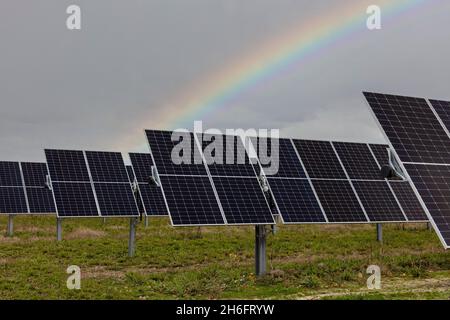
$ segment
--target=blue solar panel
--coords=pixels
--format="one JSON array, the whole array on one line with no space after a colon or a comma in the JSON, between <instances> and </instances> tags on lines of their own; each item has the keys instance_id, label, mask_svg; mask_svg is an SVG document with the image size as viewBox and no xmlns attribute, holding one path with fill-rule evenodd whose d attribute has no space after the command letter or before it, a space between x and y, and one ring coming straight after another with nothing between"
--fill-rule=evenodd
<instances>
[{"instance_id":1,"label":"blue solar panel","mask_svg":"<svg viewBox=\"0 0 450 320\"><path fill-rule=\"evenodd\" d=\"M46 149L45 152L46 157L50 175L53 181L67 181L89 182L90 180L88 171L85 160L83 151L59 150L52 150Z\"/></svg>"},{"instance_id":2,"label":"blue solar panel","mask_svg":"<svg viewBox=\"0 0 450 320\"><path fill-rule=\"evenodd\" d=\"M160 177L173 225L222 225L225 223L222 215L212 187L208 177L196 176L167 176L161 175Z\"/></svg>"},{"instance_id":3,"label":"blue solar panel","mask_svg":"<svg viewBox=\"0 0 450 320\"><path fill-rule=\"evenodd\" d=\"M268 181L275 200L285 223L309 223L314 222L318 223L326 221L319 204L308 180L302 179L290 179L270 178L269 176Z\"/></svg>"},{"instance_id":4,"label":"blue solar panel","mask_svg":"<svg viewBox=\"0 0 450 320\"><path fill-rule=\"evenodd\" d=\"M199 141L202 141L203 153L211 175L214 176L248 176L252 177L255 176L255 172L249 158L244 145L240 137L234 136L202 134L198 134Z\"/></svg>"},{"instance_id":5,"label":"blue solar panel","mask_svg":"<svg viewBox=\"0 0 450 320\"><path fill-rule=\"evenodd\" d=\"M20 164L22 169L25 185L25 186L30 187L42 187L40 188L46 187L47 177L48 173L46 163L40 163L22 162Z\"/></svg>"},{"instance_id":6,"label":"blue solar panel","mask_svg":"<svg viewBox=\"0 0 450 320\"><path fill-rule=\"evenodd\" d=\"M346 179L346 176L338 159L333 149L331 142L323 141L297 140L293 140L301 159L310 178L339 179Z\"/></svg>"},{"instance_id":7,"label":"blue solar panel","mask_svg":"<svg viewBox=\"0 0 450 320\"><path fill-rule=\"evenodd\" d=\"M235 177L222 177L213 177L215 187L228 224L273 224L274 222L270 208L262 191L257 178Z\"/></svg>"},{"instance_id":8,"label":"blue solar panel","mask_svg":"<svg viewBox=\"0 0 450 320\"><path fill-rule=\"evenodd\" d=\"M126 169L121 153L115 152L106 152L86 151L86 156L93 181L96 182L110 182L129 183L128 175Z\"/></svg>"},{"instance_id":9,"label":"blue solar panel","mask_svg":"<svg viewBox=\"0 0 450 320\"><path fill-rule=\"evenodd\" d=\"M78 183L52 182L53 192L57 208L58 216L65 217L70 217L97 216L99 215L95 200L94 193L90 182L82 183L84 182Z\"/></svg>"},{"instance_id":10,"label":"blue solar panel","mask_svg":"<svg viewBox=\"0 0 450 320\"><path fill-rule=\"evenodd\" d=\"M379 167L367 144L360 143L332 142L346 171L351 179L376 180L384 180L381 176Z\"/></svg>"},{"instance_id":11,"label":"blue solar panel","mask_svg":"<svg viewBox=\"0 0 450 320\"><path fill-rule=\"evenodd\" d=\"M428 218L414 192L410 185L408 181L388 181L393 190L395 195L399 202L403 210L409 221L428 221Z\"/></svg>"},{"instance_id":12,"label":"blue solar panel","mask_svg":"<svg viewBox=\"0 0 450 320\"><path fill-rule=\"evenodd\" d=\"M53 196L51 190L46 188L36 187L27 187L26 190L30 211L30 213L36 214L39 213L55 213L56 211Z\"/></svg>"},{"instance_id":13,"label":"blue solar panel","mask_svg":"<svg viewBox=\"0 0 450 320\"><path fill-rule=\"evenodd\" d=\"M426 100L421 98L407 97L366 92L364 95L401 161L406 162L433 163L450 163L450 147L449 138L428 104Z\"/></svg>"},{"instance_id":14,"label":"blue solar panel","mask_svg":"<svg viewBox=\"0 0 450 320\"><path fill-rule=\"evenodd\" d=\"M450 166L444 165L412 164L405 164L406 169L410 176L413 183L416 188L440 232L441 235L447 246L450 246Z\"/></svg>"},{"instance_id":15,"label":"blue solar panel","mask_svg":"<svg viewBox=\"0 0 450 320\"><path fill-rule=\"evenodd\" d=\"M0 213L13 214L27 213L29 209L27 208L25 195L23 187L0 187Z\"/></svg>"},{"instance_id":16,"label":"blue solar panel","mask_svg":"<svg viewBox=\"0 0 450 320\"><path fill-rule=\"evenodd\" d=\"M194 135L190 133L173 132L165 131L146 130L147 139L154 158L155 163L158 169L159 174L190 175L198 175L203 176L207 175L206 169L202 160L201 153L195 141Z\"/></svg>"},{"instance_id":17,"label":"blue solar panel","mask_svg":"<svg viewBox=\"0 0 450 320\"><path fill-rule=\"evenodd\" d=\"M367 222L367 219L349 182L344 180L313 180L313 184L329 222Z\"/></svg>"},{"instance_id":18,"label":"blue solar panel","mask_svg":"<svg viewBox=\"0 0 450 320\"><path fill-rule=\"evenodd\" d=\"M139 211L131 187L129 183L94 183L96 193L98 202L102 216L139 216Z\"/></svg>"},{"instance_id":19,"label":"blue solar panel","mask_svg":"<svg viewBox=\"0 0 450 320\"><path fill-rule=\"evenodd\" d=\"M132 183L135 181L135 177L133 167L131 165L127 165L126 167L128 176L129 182Z\"/></svg>"},{"instance_id":20,"label":"blue solar panel","mask_svg":"<svg viewBox=\"0 0 450 320\"><path fill-rule=\"evenodd\" d=\"M371 222L397 222L406 221L401 209L398 204L390 189L387 181L352 181L353 185Z\"/></svg>"},{"instance_id":21,"label":"blue solar panel","mask_svg":"<svg viewBox=\"0 0 450 320\"><path fill-rule=\"evenodd\" d=\"M0 186L21 186L23 185L20 171L20 167L18 162L2 162L4 161L0 162Z\"/></svg>"}]
</instances>

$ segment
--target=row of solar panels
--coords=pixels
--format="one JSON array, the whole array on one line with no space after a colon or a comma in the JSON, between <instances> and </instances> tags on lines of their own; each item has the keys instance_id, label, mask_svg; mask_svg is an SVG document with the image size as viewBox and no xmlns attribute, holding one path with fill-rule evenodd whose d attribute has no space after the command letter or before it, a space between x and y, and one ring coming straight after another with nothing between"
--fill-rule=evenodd
<instances>
[{"instance_id":1,"label":"row of solar panels","mask_svg":"<svg viewBox=\"0 0 450 320\"><path fill-rule=\"evenodd\" d=\"M151 165L155 166L167 208L174 225L267 224L274 223L273 214L279 214L285 223L348 223L426 221L426 216L408 182L395 180L388 181L380 177L380 166L389 162L387 146L351 143L284 139L253 141L254 150L259 154L257 147L277 143L279 152L279 168L277 173L266 177L268 193L262 192L259 177L264 168L260 163L253 163L242 146L242 140L235 137L234 150L230 150L225 137L219 139L223 145L219 148L223 153L222 160L227 157L226 153L234 153L235 163L240 150L244 150L246 160L244 164L207 164L208 160L198 164L175 164L172 160L172 150L179 141L173 141L172 132L146 130L153 162L147 162L146 176L151 175ZM190 133L184 137L193 147L191 151L191 163L194 163L197 150L206 159L210 142L214 137Z\"/></svg>"},{"instance_id":2,"label":"row of solar panels","mask_svg":"<svg viewBox=\"0 0 450 320\"><path fill-rule=\"evenodd\" d=\"M440 239L446 248L450 248L450 105L450 101L428 100L421 98L365 92L364 94L368 102L373 114L392 149L396 154L404 173L412 183L413 189L426 210L428 216L438 234Z\"/></svg>"},{"instance_id":3,"label":"row of solar panels","mask_svg":"<svg viewBox=\"0 0 450 320\"><path fill-rule=\"evenodd\" d=\"M284 223L346 223L426 221L426 217L408 182L397 180L388 181L381 178L379 172L381 166L388 163L387 145L282 139L253 141L256 150L265 143L270 151L272 142L278 144L279 169L277 173L266 177L265 184L268 190L264 192L260 177L267 167L249 158L240 138L234 137L234 150L230 150L225 138L222 150L224 159L231 153L234 157L232 164L174 164L171 158L173 148L177 142L172 141L172 132L162 131L146 131L152 154L130 153L131 166L125 167L121 153L59 150L45 150L47 164L38 163L30 164L22 163L0 162L0 212L11 214L22 213L57 212L59 217L138 216L140 212L150 215L170 215L173 225L269 224L274 223L273 215L280 215ZM191 157L193 161L197 147L201 156L205 156L211 136L187 134L192 146ZM153 166L157 169L160 186L152 182ZM238 156L244 156L244 164L237 164ZM47 182L47 165L50 178ZM44 186L50 184L51 191Z\"/></svg>"}]
</instances>

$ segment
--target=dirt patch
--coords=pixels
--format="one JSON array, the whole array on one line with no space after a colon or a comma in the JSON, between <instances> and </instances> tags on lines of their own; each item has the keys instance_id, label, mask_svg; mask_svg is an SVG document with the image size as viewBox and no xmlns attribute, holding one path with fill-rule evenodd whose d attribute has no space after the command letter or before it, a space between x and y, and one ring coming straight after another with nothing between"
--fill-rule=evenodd
<instances>
[{"instance_id":1,"label":"dirt patch","mask_svg":"<svg viewBox=\"0 0 450 320\"><path fill-rule=\"evenodd\" d=\"M20 242L20 239L17 237L10 237L2 235L0 235L0 243L16 243Z\"/></svg>"},{"instance_id":2,"label":"dirt patch","mask_svg":"<svg viewBox=\"0 0 450 320\"><path fill-rule=\"evenodd\" d=\"M65 238L68 239L78 239L95 238L104 237L106 234L106 232L98 230L95 230L87 228L80 228L68 234Z\"/></svg>"}]
</instances>

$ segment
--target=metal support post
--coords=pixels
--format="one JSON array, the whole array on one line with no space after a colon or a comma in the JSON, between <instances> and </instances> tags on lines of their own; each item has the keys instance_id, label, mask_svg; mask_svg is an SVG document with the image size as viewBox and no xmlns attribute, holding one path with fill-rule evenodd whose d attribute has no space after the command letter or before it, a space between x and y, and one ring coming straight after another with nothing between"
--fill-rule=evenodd
<instances>
[{"instance_id":1,"label":"metal support post","mask_svg":"<svg viewBox=\"0 0 450 320\"><path fill-rule=\"evenodd\" d=\"M137 219L135 218L130 218L130 227L129 238L128 255L129 257L133 257L135 253L135 247L136 233L136 229Z\"/></svg>"},{"instance_id":2,"label":"metal support post","mask_svg":"<svg viewBox=\"0 0 450 320\"><path fill-rule=\"evenodd\" d=\"M377 226L377 241L381 243L383 242L383 235L382 224L377 223L379 224L375 225Z\"/></svg>"},{"instance_id":3,"label":"metal support post","mask_svg":"<svg viewBox=\"0 0 450 320\"><path fill-rule=\"evenodd\" d=\"M255 264L256 272L255 272L257 276L263 276L266 272L266 229L264 225L256 225L255 228Z\"/></svg>"},{"instance_id":4,"label":"metal support post","mask_svg":"<svg viewBox=\"0 0 450 320\"><path fill-rule=\"evenodd\" d=\"M14 232L14 215L9 215L8 218L7 235L10 237L12 237Z\"/></svg>"},{"instance_id":5,"label":"metal support post","mask_svg":"<svg viewBox=\"0 0 450 320\"><path fill-rule=\"evenodd\" d=\"M62 241L62 220L61 218L57 218L57 241Z\"/></svg>"}]
</instances>

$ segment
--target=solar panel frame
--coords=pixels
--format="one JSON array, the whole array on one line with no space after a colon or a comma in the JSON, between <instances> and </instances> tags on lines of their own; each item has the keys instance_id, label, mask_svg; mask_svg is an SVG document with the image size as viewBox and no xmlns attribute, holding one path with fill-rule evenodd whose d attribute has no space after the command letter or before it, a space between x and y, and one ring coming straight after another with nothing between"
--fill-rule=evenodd
<instances>
[{"instance_id":1,"label":"solar panel frame","mask_svg":"<svg viewBox=\"0 0 450 320\"><path fill-rule=\"evenodd\" d=\"M0 161L0 215L25 215L30 213L28 200L21 166L19 162L5 161Z\"/></svg>"}]
</instances>

